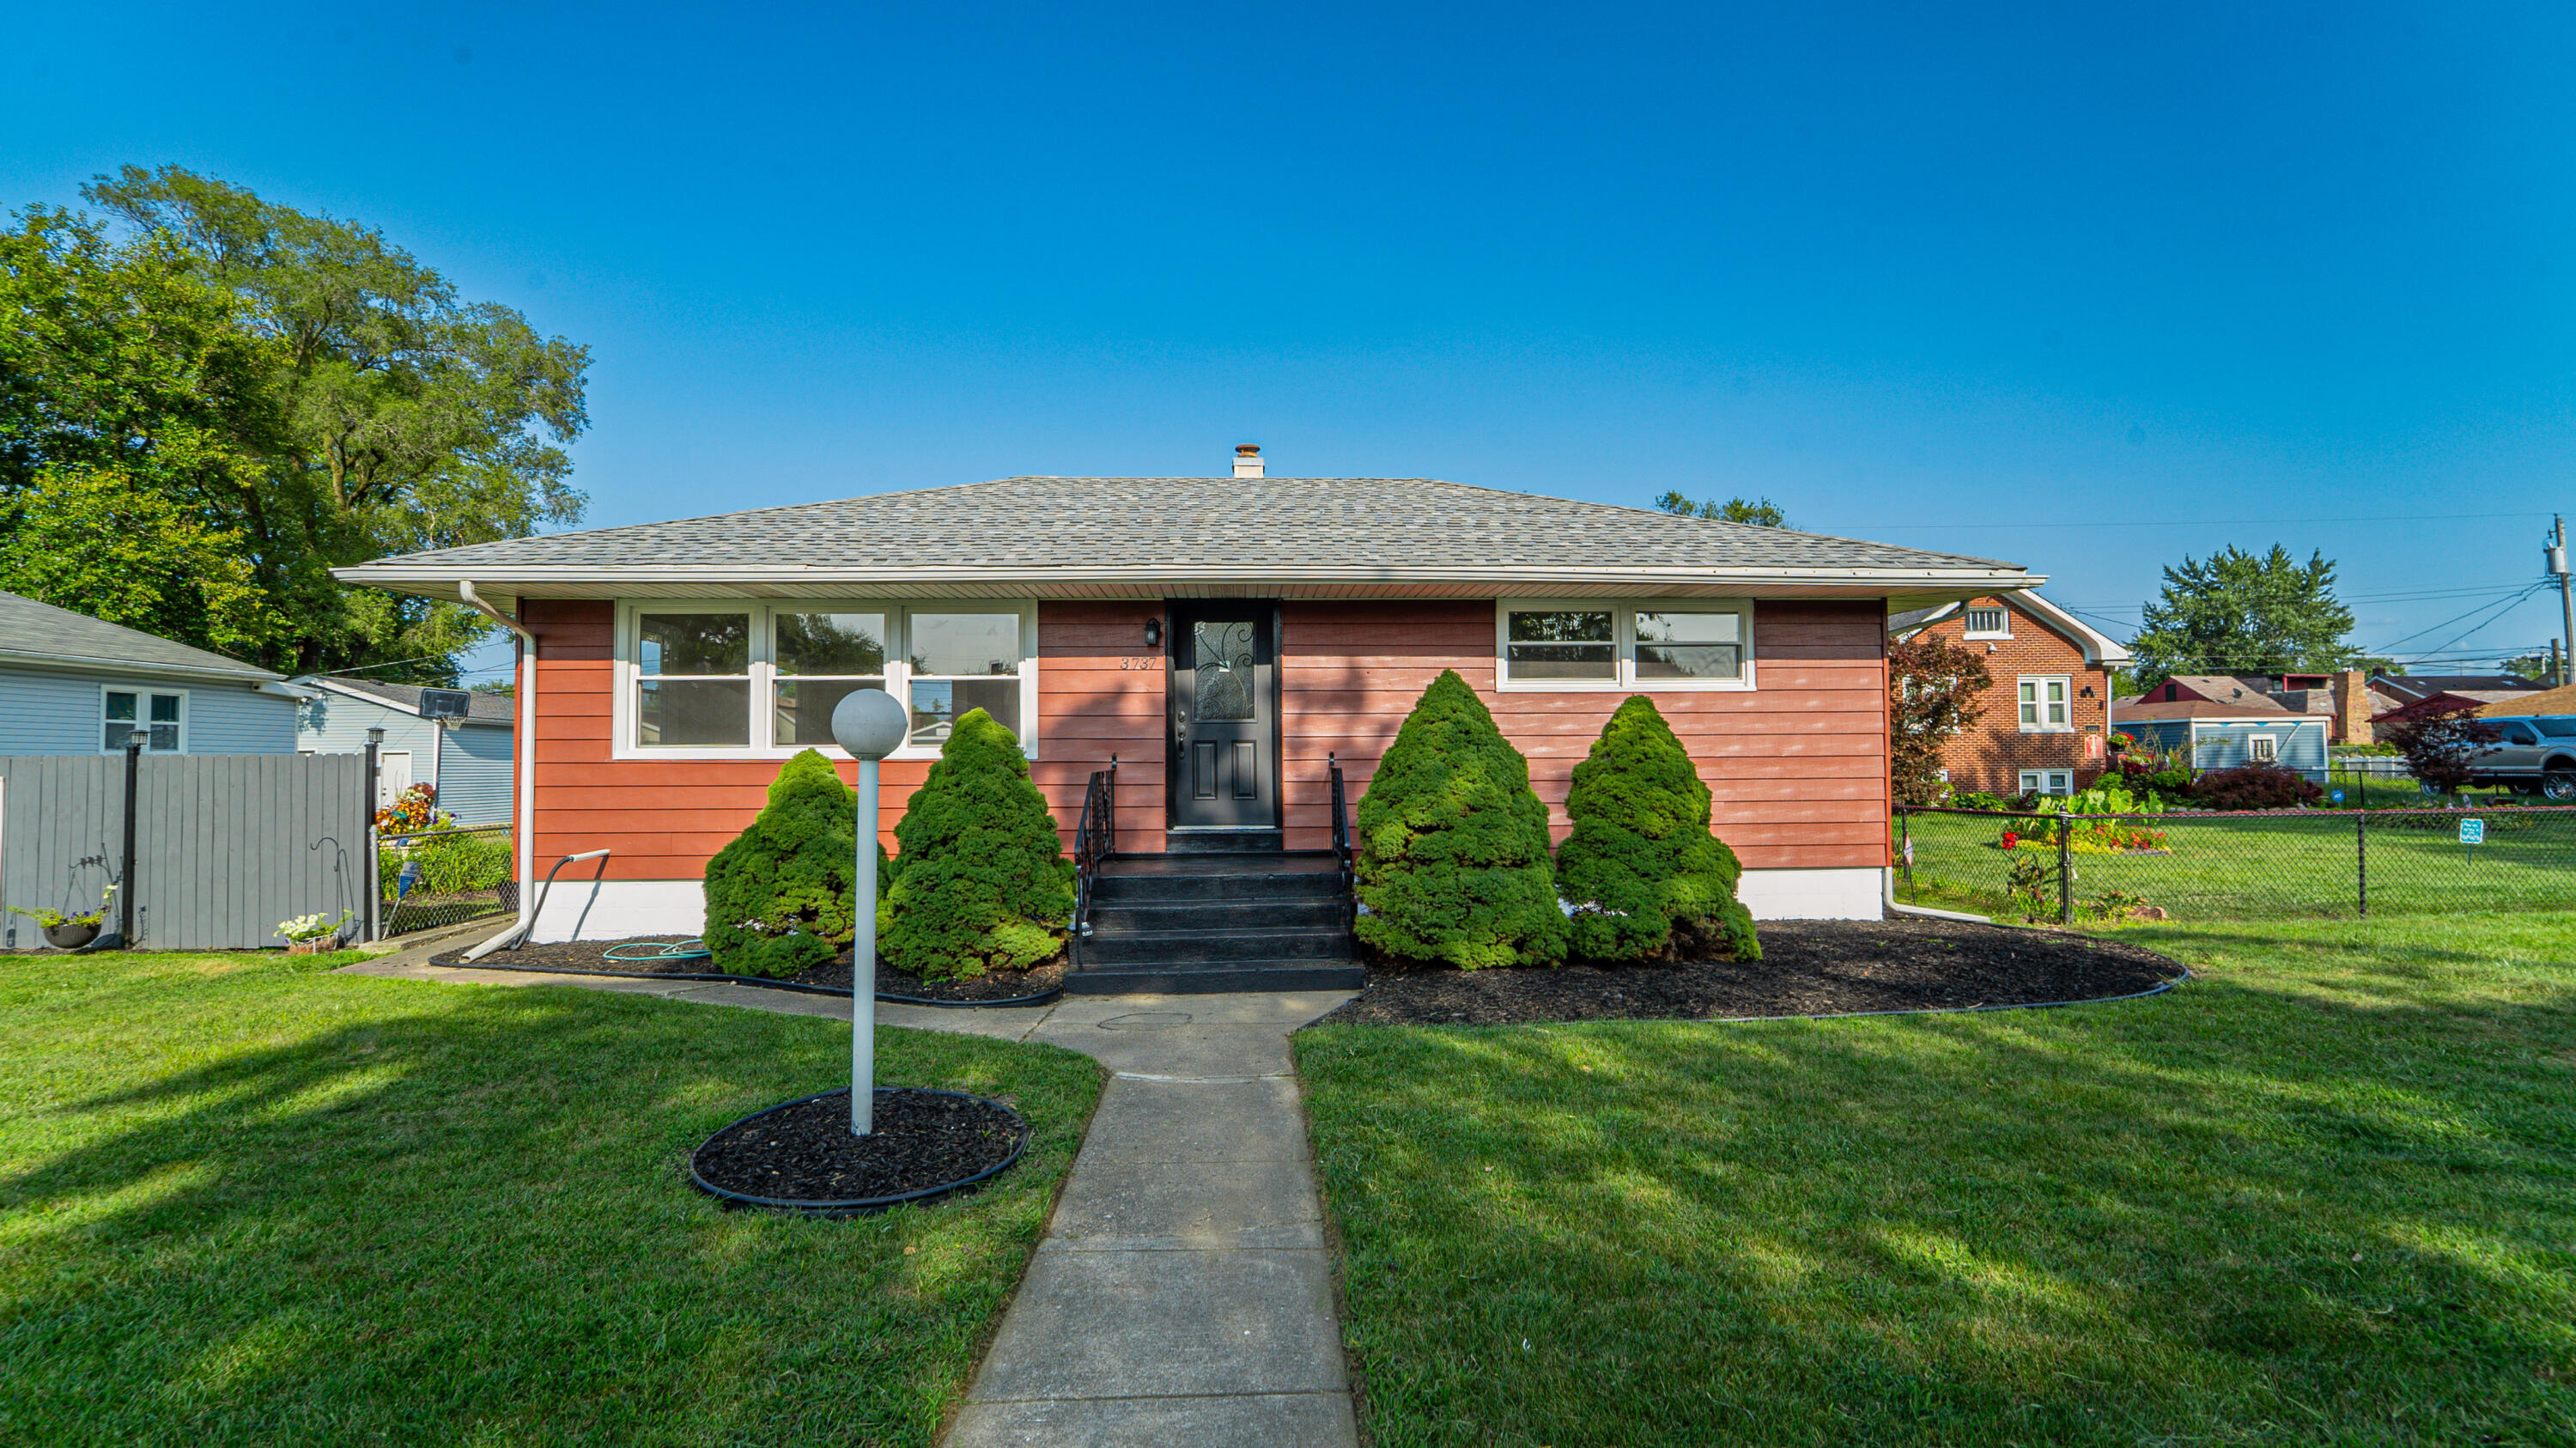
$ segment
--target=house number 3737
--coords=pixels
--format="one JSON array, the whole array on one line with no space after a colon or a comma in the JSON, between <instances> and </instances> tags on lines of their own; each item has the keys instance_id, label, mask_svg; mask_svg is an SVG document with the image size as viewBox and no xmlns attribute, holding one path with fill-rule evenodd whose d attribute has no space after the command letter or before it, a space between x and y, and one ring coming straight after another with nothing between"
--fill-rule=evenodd
<instances>
[{"instance_id":1,"label":"house number 3737","mask_svg":"<svg viewBox=\"0 0 2576 1448\"><path fill-rule=\"evenodd\" d=\"M1122 670L1133 671L1158 669L1162 667L1162 661L1159 656L1151 656L1137 657L1121 657L1119 666Z\"/></svg>"}]
</instances>

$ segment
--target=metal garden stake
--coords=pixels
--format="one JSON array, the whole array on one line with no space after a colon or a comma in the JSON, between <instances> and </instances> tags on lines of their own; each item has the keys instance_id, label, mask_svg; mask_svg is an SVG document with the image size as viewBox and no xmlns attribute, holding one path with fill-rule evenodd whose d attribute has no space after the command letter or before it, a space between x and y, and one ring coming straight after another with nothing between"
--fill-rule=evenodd
<instances>
[{"instance_id":1,"label":"metal garden stake","mask_svg":"<svg viewBox=\"0 0 2576 1448\"><path fill-rule=\"evenodd\" d=\"M834 710L831 723L834 740L858 761L855 880L857 905L853 947L851 1132L858 1137L872 1134L875 941L877 908L876 881L879 761L903 743L909 725L904 707L883 690L862 688L844 696Z\"/></svg>"}]
</instances>

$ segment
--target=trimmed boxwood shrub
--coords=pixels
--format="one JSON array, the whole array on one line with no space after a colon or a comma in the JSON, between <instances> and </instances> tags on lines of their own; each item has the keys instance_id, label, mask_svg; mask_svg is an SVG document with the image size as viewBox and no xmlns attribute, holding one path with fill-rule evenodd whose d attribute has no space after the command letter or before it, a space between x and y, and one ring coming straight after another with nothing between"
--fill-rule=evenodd
<instances>
[{"instance_id":1,"label":"trimmed boxwood shrub","mask_svg":"<svg viewBox=\"0 0 2576 1448\"><path fill-rule=\"evenodd\" d=\"M1445 671L1424 692L1375 770L1358 807L1357 893L1365 911L1355 924L1360 940L1389 956L1468 968L1560 962L1567 950L1567 922L1555 898L1547 809L1531 789L1526 760L1503 736L1479 698L1455 671Z\"/></svg>"},{"instance_id":2,"label":"trimmed boxwood shrub","mask_svg":"<svg viewBox=\"0 0 2576 1448\"><path fill-rule=\"evenodd\" d=\"M1557 886L1572 906L1572 950L1579 957L1594 960L1704 959L1719 954L1757 961L1761 954L1749 913L1734 894L1742 869L1734 853L1711 832L1711 794L1677 737L1649 698L1638 694L1622 703L1573 774L1567 805L1572 831L1556 855Z\"/></svg>"},{"instance_id":3,"label":"trimmed boxwood shrub","mask_svg":"<svg viewBox=\"0 0 2576 1448\"><path fill-rule=\"evenodd\" d=\"M832 960L855 933L855 793L817 750L805 749L784 764L769 790L767 804L749 827L712 858L705 877L706 921L704 937L714 967L726 973L781 978ZM880 846L880 887L886 874Z\"/></svg>"},{"instance_id":4,"label":"trimmed boxwood shrub","mask_svg":"<svg viewBox=\"0 0 2576 1448\"><path fill-rule=\"evenodd\" d=\"M1073 863L1064 855L1056 822L1030 776L1027 760L1013 734L979 708L957 719L942 752L895 830L898 841L880 939L883 956L896 967L932 980L977 977L994 968L1029 968L1057 954L1075 902Z\"/></svg>"}]
</instances>

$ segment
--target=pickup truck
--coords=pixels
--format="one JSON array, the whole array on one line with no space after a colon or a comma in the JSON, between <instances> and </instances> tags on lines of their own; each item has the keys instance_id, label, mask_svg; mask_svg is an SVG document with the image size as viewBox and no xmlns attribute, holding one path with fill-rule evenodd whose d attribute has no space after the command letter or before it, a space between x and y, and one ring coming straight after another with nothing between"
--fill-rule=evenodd
<instances>
[{"instance_id":1,"label":"pickup truck","mask_svg":"<svg viewBox=\"0 0 2576 1448\"><path fill-rule=\"evenodd\" d=\"M2484 786L2505 785L2518 794L2540 794L2554 803L2576 803L2576 715L2486 717L2502 736L2498 742L2480 747L2468 760L2472 773L2471 784Z\"/></svg>"}]
</instances>

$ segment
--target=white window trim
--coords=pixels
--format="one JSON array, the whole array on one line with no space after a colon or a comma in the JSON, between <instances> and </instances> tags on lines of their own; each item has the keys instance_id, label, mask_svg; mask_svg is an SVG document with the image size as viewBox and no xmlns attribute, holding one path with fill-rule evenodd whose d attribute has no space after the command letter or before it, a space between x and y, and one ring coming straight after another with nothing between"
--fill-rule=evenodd
<instances>
[{"instance_id":1,"label":"white window trim","mask_svg":"<svg viewBox=\"0 0 2576 1448\"><path fill-rule=\"evenodd\" d=\"M2256 761L2277 763L2279 759L2281 739L2277 734L2246 734L2245 755L2248 761ZM2265 753L2259 746L2267 747L2269 752Z\"/></svg>"},{"instance_id":2,"label":"white window trim","mask_svg":"<svg viewBox=\"0 0 2576 1448\"><path fill-rule=\"evenodd\" d=\"M612 760L785 760L811 747L836 760L849 757L836 744L780 745L773 741L775 664L771 614L812 612L883 613L888 619L886 687L909 707L908 619L912 613L1017 613L1020 619L1022 659L1019 677L1023 753L1032 760L1039 758L1037 607L1034 600L909 598L899 599L620 599L617 605L611 756ZM638 680L640 676L639 616L648 613L742 613L751 615L750 743L743 746L639 746L635 741ZM886 758L896 761L935 760L941 756L938 747L908 742Z\"/></svg>"},{"instance_id":3,"label":"white window trim","mask_svg":"<svg viewBox=\"0 0 2576 1448\"><path fill-rule=\"evenodd\" d=\"M1603 693L1748 692L1756 689L1756 642L1752 599L1667 598L1509 598L1496 600L1495 687L1500 692L1599 692ZM1509 615L1516 611L1608 611L1613 615L1616 678L1605 680L1512 680L1508 675ZM1638 680L1635 671L1635 613L1656 611L1715 613L1730 612L1737 614L1743 662L1741 678L1733 680Z\"/></svg>"},{"instance_id":4,"label":"white window trim","mask_svg":"<svg viewBox=\"0 0 2576 1448\"><path fill-rule=\"evenodd\" d=\"M2015 677L2016 689L2014 699L2018 733L2077 733L2073 722L2075 697L2073 675L2024 674ZM2046 706L2045 685L2053 680L2065 686L2064 704L2067 716L2066 722L2053 724L2045 721ZM2039 687L2033 701L2039 705L2039 722L2021 722L2019 688L2023 683Z\"/></svg>"},{"instance_id":5,"label":"white window trim","mask_svg":"<svg viewBox=\"0 0 2576 1448\"><path fill-rule=\"evenodd\" d=\"M121 748L110 748L105 745L106 697L110 692L131 693L137 695L138 726L148 731L151 722L149 718L149 700L153 694L174 695L179 699L178 746L174 751L152 750L147 743L145 755L185 754L189 752L189 724L191 713L190 690L183 686L110 683L100 684L92 727L99 742L98 753L114 758L125 751Z\"/></svg>"},{"instance_id":6,"label":"white window trim","mask_svg":"<svg viewBox=\"0 0 2576 1448\"><path fill-rule=\"evenodd\" d=\"M2007 605L1965 605L1962 610L1963 638L1969 640L2010 640L2013 636L2011 630L2013 613ZM2002 615L2003 625L2000 630L1980 630L1965 626L1976 612L1986 611L1990 608Z\"/></svg>"},{"instance_id":7,"label":"white window trim","mask_svg":"<svg viewBox=\"0 0 2576 1448\"><path fill-rule=\"evenodd\" d=\"M2037 793L2052 796L2070 796L2073 792L2073 771L2058 769L2019 770L2017 780L2023 793ZM2066 781L2063 788L2052 790L2048 786L2051 775Z\"/></svg>"}]
</instances>

